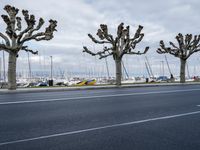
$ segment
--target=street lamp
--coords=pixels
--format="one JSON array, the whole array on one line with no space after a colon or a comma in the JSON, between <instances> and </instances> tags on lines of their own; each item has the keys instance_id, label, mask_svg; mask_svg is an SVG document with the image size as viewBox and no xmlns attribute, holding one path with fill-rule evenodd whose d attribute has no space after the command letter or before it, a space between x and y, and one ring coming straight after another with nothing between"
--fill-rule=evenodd
<instances>
[{"instance_id":1,"label":"street lamp","mask_svg":"<svg viewBox=\"0 0 200 150\"><path fill-rule=\"evenodd\" d=\"M161 68L162 72L163 77L165 75L164 68L164 61L161 61L161 64L162 68L161 66L162 70Z\"/></svg>"},{"instance_id":2,"label":"street lamp","mask_svg":"<svg viewBox=\"0 0 200 150\"><path fill-rule=\"evenodd\" d=\"M5 62L5 57L4 50L2 51L3 57L3 72L4 82L6 82L6 72L5 67L6 69ZM3 44L4 44L3 40L2 43Z\"/></svg>"},{"instance_id":3,"label":"street lamp","mask_svg":"<svg viewBox=\"0 0 200 150\"><path fill-rule=\"evenodd\" d=\"M53 60L52 56L50 56L51 62L51 69L50 73L51 71L50 75L49 86L53 86Z\"/></svg>"},{"instance_id":4,"label":"street lamp","mask_svg":"<svg viewBox=\"0 0 200 150\"><path fill-rule=\"evenodd\" d=\"M51 78L49 79L53 80L53 61L52 56L50 56L51 60Z\"/></svg>"},{"instance_id":5,"label":"street lamp","mask_svg":"<svg viewBox=\"0 0 200 150\"><path fill-rule=\"evenodd\" d=\"M28 62L29 74L29 80L31 81L32 80L32 76L31 65L30 59L29 52L27 53L28 57Z\"/></svg>"}]
</instances>

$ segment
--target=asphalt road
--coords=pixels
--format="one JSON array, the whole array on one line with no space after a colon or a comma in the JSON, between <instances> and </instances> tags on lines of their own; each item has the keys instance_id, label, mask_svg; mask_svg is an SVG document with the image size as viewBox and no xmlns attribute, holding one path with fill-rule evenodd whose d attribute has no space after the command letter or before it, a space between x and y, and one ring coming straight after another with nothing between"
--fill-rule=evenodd
<instances>
[{"instance_id":1,"label":"asphalt road","mask_svg":"<svg viewBox=\"0 0 200 150\"><path fill-rule=\"evenodd\" d=\"M0 94L0 150L196 150L200 149L200 85L188 85L186 86L173 86L137 88L129 88L98 90L90 90L58 92L53 92Z\"/></svg>"}]
</instances>

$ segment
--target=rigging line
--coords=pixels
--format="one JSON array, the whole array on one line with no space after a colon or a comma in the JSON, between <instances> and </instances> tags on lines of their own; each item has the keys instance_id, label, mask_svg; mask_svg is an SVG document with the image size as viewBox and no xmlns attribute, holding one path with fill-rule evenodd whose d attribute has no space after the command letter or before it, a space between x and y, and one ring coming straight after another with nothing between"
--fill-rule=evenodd
<instances>
[{"instance_id":1,"label":"rigging line","mask_svg":"<svg viewBox=\"0 0 200 150\"><path fill-rule=\"evenodd\" d=\"M124 64L122 60L122 65L125 73L128 79L129 79L129 76Z\"/></svg>"},{"instance_id":2,"label":"rigging line","mask_svg":"<svg viewBox=\"0 0 200 150\"><path fill-rule=\"evenodd\" d=\"M31 65L30 61L29 52L27 52L28 57L28 61L29 73L29 79L31 82L32 74L31 69Z\"/></svg>"},{"instance_id":3,"label":"rigging line","mask_svg":"<svg viewBox=\"0 0 200 150\"><path fill-rule=\"evenodd\" d=\"M188 78L190 78L189 67L188 68L188 63L186 63L187 70Z\"/></svg>"},{"instance_id":4,"label":"rigging line","mask_svg":"<svg viewBox=\"0 0 200 150\"><path fill-rule=\"evenodd\" d=\"M165 54L165 58L167 65L170 75L172 74L168 61L167 57L166 56Z\"/></svg>"},{"instance_id":5,"label":"rigging line","mask_svg":"<svg viewBox=\"0 0 200 150\"><path fill-rule=\"evenodd\" d=\"M108 65L107 58L105 58L106 66L108 78L110 78L109 68Z\"/></svg>"},{"instance_id":6,"label":"rigging line","mask_svg":"<svg viewBox=\"0 0 200 150\"><path fill-rule=\"evenodd\" d=\"M6 82L6 70L5 67L6 69L5 60L5 55L4 50L2 51L3 57L3 72L4 82ZM4 44L3 40L2 39L2 44Z\"/></svg>"},{"instance_id":7,"label":"rigging line","mask_svg":"<svg viewBox=\"0 0 200 150\"><path fill-rule=\"evenodd\" d=\"M146 62L150 73L153 78L154 78L154 76L151 66L147 57L148 56L145 56Z\"/></svg>"},{"instance_id":8,"label":"rigging line","mask_svg":"<svg viewBox=\"0 0 200 150\"><path fill-rule=\"evenodd\" d=\"M145 61L145 66L148 74L149 76L150 78L151 76L147 63Z\"/></svg>"}]
</instances>

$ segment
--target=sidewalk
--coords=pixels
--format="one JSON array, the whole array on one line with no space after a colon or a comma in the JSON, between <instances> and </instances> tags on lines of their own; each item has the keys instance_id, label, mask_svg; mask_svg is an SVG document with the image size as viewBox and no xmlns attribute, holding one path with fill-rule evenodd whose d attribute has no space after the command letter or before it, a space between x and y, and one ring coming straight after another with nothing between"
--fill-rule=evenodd
<instances>
[{"instance_id":1,"label":"sidewalk","mask_svg":"<svg viewBox=\"0 0 200 150\"><path fill-rule=\"evenodd\" d=\"M6 89L0 89L0 94L18 93L34 93L41 92L64 91L68 91L83 90L87 90L104 89L121 88L126 88L143 87L148 87L165 86L176 86L185 85L183 86L192 85L200 85L200 82L191 82L189 83L158 83L140 84L131 84L123 85L119 87L118 87L115 85L107 85L89 86L85 86L67 87L53 87L31 88L19 88L16 90L11 91Z\"/></svg>"}]
</instances>

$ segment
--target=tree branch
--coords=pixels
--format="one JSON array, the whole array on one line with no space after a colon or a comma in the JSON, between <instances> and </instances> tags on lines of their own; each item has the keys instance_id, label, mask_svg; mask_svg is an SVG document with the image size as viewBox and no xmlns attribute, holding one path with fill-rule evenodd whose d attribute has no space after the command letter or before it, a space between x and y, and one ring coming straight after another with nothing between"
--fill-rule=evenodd
<instances>
[{"instance_id":1,"label":"tree branch","mask_svg":"<svg viewBox=\"0 0 200 150\"><path fill-rule=\"evenodd\" d=\"M186 34L185 37L180 33L176 36L176 40L178 41L178 45L177 47L174 43L170 42L170 45L173 47L166 47L163 41L160 41L160 47L157 51L159 54L168 53L175 56L175 57L179 57L181 59L186 60L194 53L200 51L200 35L195 35L193 39L193 37L192 34Z\"/></svg>"},{"instance_id":2,"label":"tree branch","mask_svg":"<svg viewBox=\"0 0 200 150\"><path fill-rule=\"evenodd\" d=\"M101 23L100 28L97 33L97 34L101 40L105 39L111 43L115 42L114 41L113 36L107 32L109 31L108 30L107 25L103 24L102 25Z\"/></svg>"},{"instance_id":3,"label":"tree branch","mask_svg":"<svg viewBox=\"0 0 200 150\"><path fill-rule=\"evenodd\" d=\"M14 18L18 13L19 11L20 10L16 8L9 5L6 5L4 8L5 11L7 12L10 17L10 18L14 19Z\"/></svg>"},{"instance_id":4,"label":"tree branch","mask_svg":"<svg viewBox=\"0 0 200 150\"><path fill-rule=\"evenodd\" d=\"M157 49L157 53L162 54L169 53L175 56L175 57L179 57L180 55L180 50L178 49L173 49L169 47L166 47L163 41L160 41L160 47L162 47Z\"/></svg>"},{"instance_id":5,"label":"tree branch","mask_svg":"<svg viewBox=\"0 0 200 150\"><path fill-rule=\"evenodd\" d=\"M4 44L0 44L0 50L3 50L9 53L10 51L10 49Z\"/></svg>"},{"instance_id":6,"label":"tree branch","mask_svg":"<svg viewBox=\"0 0 200 150\"><path fill-rule=\"evenodd\" d=\"M33 32L40 30L44 23L44 21L42 17L41 19L40 17L39 22L36 28L30 30L28 34L28 36L31 36Z\"/></svg>"},{"instance_id":7,"label":"tree branch","mask_svg":"<svg viewBox=\"0 0 200 150\"><path fill-rule=\"evenodd\" d=\"M102 41L104 40L100 41L96 39L90 34L88 34L88 37L95 43L100 44L104 44L109 43L111 42L106 41ZM99 36L101 37L100 34ZM103 37L102 36L102 38L103 38Z\"/></svg>"},{"instance_id":8,"label":"tree branch","mask_svg":"<svg viewBox=\"0 0 200 150\"><path fill-rule=\"evenodd\" d=\"M119 40L122 35L122 32L124 28L124 23L122 23L118 26L117 33L117 37Z\"/></svg>"},{"instance_id":9,"label":"tree branch","mask_svg":"<svg viewBox=\"0 0 200 150\"><path fill-rule=\"evenodd\" d=\"M20 41L24 34L28 32L29 31L34 28L35 22L36 22L35 17L34 15L29 15L29 14L28 10L22 10L22 13L26 22L27 26L27 28L26 28L18 35L18 39L17 42L20 43Z\"/></svg>"},{"instance_id":10,"label":"tree branch","mask_svg":"<svg viewBox=\"0 0 200 150\"><path fill-rule=\"evenodd\" d=\"M6 34L11 38L12 38L13 32L10 19L9 18L7 15L1 15L1 16L6 24L7 26L6 30Z\"/></svg>"},{"instance_id":11,"label":"tree branch","mask_svg":"<svg viewBox=\"0 0 200 150\"><path fill-rule=\"evenodd\" d=\"M141 42L144 36L144 34L141 34L138 36L139 37L133 40L131 40L132 42L131 41L130 45L132 48L133 50L139 42Z\"/></svg>"},{"instance_id":12,"label":"tree branch","mask_svg":"<svg viewBox=\"0 0 200 150\"><path fill-rule=\"evenodd\" d=\"M133 41L141 36L141 32L143 28L143 26L139 25L137 30L134 36L131 40L132 41Z\"/></svg>"},{"instance_id":13,"label":"tree branch","mask_svg":"<svg viewBox=\"0 0 200 150\"><path fill-rule=\"evenodd\" d=\"M169 42L169 43L173 48L178 49L179 49L173 42Z\"/></svg>"},{"instance_id":14,"label":"tree branch","mask_svg":"<svg viewBox=\"0 0 200 150\"><path fill-rule=\"evenodd\" d=\"M137 52L130 52L135 49L137 44L141 42L144 36L143 32L142 34L141 32L143 28L143 26L139 25L139 26L133 38L130 39L129 30L129 25L126 30L123 31L126 33L126 37L125 42L126 40L125 44L125 48L124 48L122 53L121 56L123 56L125 54L137 54L135 55L145 54L143 53ZM149 47L148 47L147 51L145 53L146 53L148 51Z\"/></svg>"},{"instance_id":15,"label":"tree branch","mask_svg":"<svg viewBox=\"0 0 200 150\"><path fill-rule=\"evenodd\" d=\"M0 37L3 38L6 43L7 46L10 46L10 42L7 36L0 32Z\"/></svg>"},{"instance_id":16,"label":"tree branch","mask_svg":"<svg viewBox=\"0 0 200 150\"><path fill-rule=\"evenodd\" d=\"M17 25L17 29L16 27L15 31L21 31L22 27L21 22L21 17L16 17Z\"/></svg>"},{"instance_id":17,"label":"tree branch","mask_svg":"<svg viewBox=\"0 0 200 150\"><path fill-rule=\"evenodd\" d=\"M15 28L16 16L18 13L19 9L16 8L9 5L6 5L4 8L4 9L7 13L9 15L2 15L2 17L4 21L7 25L7 32L6 30L7 35L11 38L14 37L16 38L17 36Z\"/></svg>"},{"instance_id":18,"label":"tree branch","mask_svg":"<svg viewBox=\"0 0 200 150\"><path fill-rule=\"evenodd\" d=\"M100 25L100 29L98 29L97 34L100 40L98 40L95 38L90 34L88 34L89 37L94 43L99 44L111 44L111 46L113 47L109 48L104 47L103 51L102 51L95 53L87 49L89 48L85 47L82 48L84 48L83 52L86 52L93 56L98 55L102 58L109 57L107 56L113 55L114 59L121 59L124 54L135 54L139 55L144 54L149 50L149 47L146 47L144 51L145 52L131 52L132 49L135 49L136 45L140 42L141 42L144 36L143 32L142 34L141 32L143 28L143 26L139 26L133 38L130 38L130 28L128 25L125 29L124 27L124 23L121 23L117 28L117 35L114 39L112 35L108 33L108 30L107 25L103 24Z\"/></svg>"},{"instance_id":19,"label":"tree branch","mask_svg":"<svg viewBox=\"0 0 200 150\"><path fill-rule=\"evenodd\" d=\"M141 51L135 52L130 51L128 52L123 53L121 57L125 54L135 55L139 55L146 54L150 47L146 47L144 51L142 53Z\"/></svg>"},{"instance_id":20,"label":"tree branch","mask_svg":"<svg viewBox=\"0 0 200 150\"><path fill-rule=\"evenodd\" d=\"M34 51L28 48L28 46L24 46L20 49L25 51L28 52L29 52L35 55L39 54L38 53L38 51Z\"/></svg>"},{"instance_id":21,"label":"tree branch","mask_svg":"<svg viewBox=\"0 0 200 150\"><path fill-rule=\"evenodd\" d=\"M46 28L45 32L40 32L33 35L29 36L29 34L26 35L20 43L22 44L27 41L32 40L40 41L43 40L51 40L53 37L53 32L58 30L56 30L57 25L57 21L53 20L50 20L49 23L50 23L48 27ZM41 28L42 23L43 24L42 20L38 25L38 26L36 27Z\"/></svg>"},{"instance_id":22,"label":"tree branch","mask_svg":"<svg viewBox=\"0 0 200 150\"><path fill-rule=\"evenodd\" d=\"M112 48L110 48L104 47L104 50L102 51L98 51L100 52L95 53L91 51L86 47L84 45L83 50L83 52L85 52L93 56L99 55L99 59L101 59L107 57L111 55L113 55ZM106 53L107 51L107 55ZM109 52L110 51L112 52Z\"/></svg>"}]
</instances>

